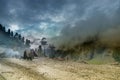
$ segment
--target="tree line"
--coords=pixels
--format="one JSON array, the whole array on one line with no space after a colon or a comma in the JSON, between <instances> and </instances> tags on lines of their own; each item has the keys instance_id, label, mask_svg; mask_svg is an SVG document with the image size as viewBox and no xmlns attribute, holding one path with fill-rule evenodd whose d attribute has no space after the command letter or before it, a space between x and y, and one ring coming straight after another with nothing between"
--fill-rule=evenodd
<instances>
[{"instance_id":1,"label":"tree line","mask_svg":"<svg viewBox=\"0 0 120 80\"><path fill-rule=\"evenodd\" d=\"M24 43L26 46L30 46L31 41L29 39L25 39L25 37L24 37L20 34L18 32L14 33L11 29L6 30L6 26L5 28L1 23L0 26L0 33L1 33L8 37L16 40L22 42L20 43Z\"/></svg>"}]
</instances>

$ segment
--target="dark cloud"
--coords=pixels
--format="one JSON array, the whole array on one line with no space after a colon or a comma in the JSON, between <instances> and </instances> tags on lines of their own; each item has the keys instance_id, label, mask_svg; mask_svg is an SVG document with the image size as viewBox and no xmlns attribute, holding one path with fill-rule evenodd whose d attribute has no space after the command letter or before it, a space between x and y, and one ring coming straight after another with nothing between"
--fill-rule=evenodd
<instances>
[{"instance_id":1,"label":"dark cloud","mask_svg":"<svg viewBox=\"0 0 120 80\"><path fill-rule=\"evenodd\" d=\"M120 17L120 0L75 0L0 0L0 23L4 24L3 25L7 26L12 29L21 33L24 35L35 36L39 37L42 36L47 36L51 37L52 36L56 36L56 35L62 38L61 42L65 40L67 41L65 42L71 42L73 38L78 42L83 40L88 36L92 36L98 33L101 35L104 41L108 40L108 38L112 37L114 35L119 33ZM114 38L117 40L118 42L119 38L118 38ZM108 33L110 34L112 35L108 35ZM114 32L116 32L116 33L112 33ZM116 29L117 27L117 31ZM105 36L106 34L106 38Z\"/></svg>"},{"instance_id":2,"label":"dark cloud","mask_svg":"<svg viewBox=\"0 0 120 80\"><path fill-rule=\"evenodd\" d=\"M70 14L73 16L68 17L67 22L67 23L63 28L61 31L61 35L58 37L52 39L55 39L56 45L61 45L72 46L77 44L80 43L84 42L88 37L93 37L97 35L100 37L100 41L104 44L106 44L112 46L119 46L120 41L120 37L116 34L120 34L119 28L120 26L119 17L120 17L119 13L120 9L119 7L120 1L118 0L115 2L112 0L111 1L107 0L101 0L104 2L102 2L98 0L96 0L89 2L90 1L83 3L83 5L82 6L77 4L76 2L76 5L77 7L73 9L73 13ZM82 11L81 13L79 12ZM75 13L74 11L75 9Z\"/></svg>"},{"instance_id":3,"label":"dark cloud","mask_svg":"<svg viewBox=\"0 0 120 80\"><path fill-rule=\"evenodd\" d=\"M0 17L0 23L6 26L11 28L11 26L13 26L12 28L16 27L14 25L18 26L20 28L16 31L22 32L20 33L32 31L36 30L36 32L40 33L40 32L44 34L43 30L41 30L40 26L42 27L44 27L40 25L43 23L48 24L55 24L57 25L53 27L59 26L58 22L62 21L62 15L59 15L62 13L60 13L63 8L63 7L66 3L66 1L64 0L51 0L53 1L47 0L33 0L35 1L29 0L0 0L0 12L1 10ZM61 20L58 20L59 16L60 16ZM55 30L54 28L52 31ZM49 29L49 26L48 27Z\"/></svg>"}]
</instances>

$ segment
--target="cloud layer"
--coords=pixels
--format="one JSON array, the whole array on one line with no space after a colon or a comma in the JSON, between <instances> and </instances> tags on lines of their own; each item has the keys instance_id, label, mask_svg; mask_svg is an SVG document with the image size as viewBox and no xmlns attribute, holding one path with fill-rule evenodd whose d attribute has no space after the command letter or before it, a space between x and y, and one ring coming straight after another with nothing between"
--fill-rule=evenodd
<instances>
[{"instance_id":1,"label":"cloud layer","mask_svg":"<svg viewBox=\"0 0 120 80\"><path fill-rule=\"evenodd\" d=\"M64 42L64 41L68 42L68 43L73 41L74 40L78 41L76 42L83 41L86 37L95 35L95 34L99 33L101 37L101 41L105 42L111 41L108 43L112 43L117 42L116 45L120 40L120 36L119 38L120 30L120 0L33 0L35 1L31 0L0 0L0 23L1 23L15 31L17 31L24 35L28 37L39 38L43 36L50 37L54 37L56 36L60 38L61 39L57 39L61 41L58 42Z\"/></svg>"}]
</instances>

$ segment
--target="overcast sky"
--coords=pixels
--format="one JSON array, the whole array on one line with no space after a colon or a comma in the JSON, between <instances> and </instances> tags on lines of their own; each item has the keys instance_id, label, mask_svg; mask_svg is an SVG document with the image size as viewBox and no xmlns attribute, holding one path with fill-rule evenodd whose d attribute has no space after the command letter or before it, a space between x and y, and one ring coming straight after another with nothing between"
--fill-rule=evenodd
<instances>
[{"instance_id":1,"label":"overcast sky","mask_svg":"<svg viewBox=\"0 0 120 80\"><path fill-rule=\"evenodd\" d=\"M119 18L120 18L119 14L120 12L120 0L0 0L0 23L4 25L12 30L16 32L17 31L23 35L29 37L39 37L44 36L48 37L57 36L64 33L67 29L70 30L68 29L74 27L78 29L78 24L81 30L84 28L88 31L89 29L91 30L95 29L96 31L95 27L96 27L99 29L100 29L100 25L106 25L107 28L109 25L113 27L113 24L118 24L120 20ZM83 25L88 23L89 24L89 28L87 27ZM94 23L99 23L98 27L96 24L93 27ZM89 23L88 22L92 21L93 19L93 22ZM102 21L103 24L99 24ZM90 26L92 23L92 27ZM106 22L108 24L105 24ZM112 24L110 23L113 22ZM79 24L80 23L82 24ZM67 28L66 27L67 25ZM68 32L69 34L69 31Z\"/></svg>"}]
</instances>

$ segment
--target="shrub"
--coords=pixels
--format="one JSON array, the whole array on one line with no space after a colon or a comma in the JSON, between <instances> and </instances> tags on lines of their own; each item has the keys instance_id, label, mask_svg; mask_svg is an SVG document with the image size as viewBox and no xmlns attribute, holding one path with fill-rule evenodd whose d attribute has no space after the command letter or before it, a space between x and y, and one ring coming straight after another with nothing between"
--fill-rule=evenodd
<instances>
[{"instance_id":1,"label":"shrub","mask_svg":"<svg viewBox=\"0 0 120 80\"><path fill-rule=\"evenodd\" d=\"M115 60L116 61L120 63L120 49L115 49L113 53L113 57Z\"/></svg>"}]
</instances>

